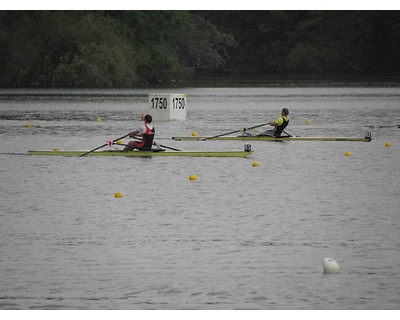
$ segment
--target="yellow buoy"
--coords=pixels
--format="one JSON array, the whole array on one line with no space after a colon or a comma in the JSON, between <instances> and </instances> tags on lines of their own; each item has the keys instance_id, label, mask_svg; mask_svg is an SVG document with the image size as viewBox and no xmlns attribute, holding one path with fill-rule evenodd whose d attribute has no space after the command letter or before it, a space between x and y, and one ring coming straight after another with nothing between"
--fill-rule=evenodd
<instances>
[{"instance_id":1,"label":"yellow buoy","mask_svg":"<svg viewBox=\"0 0 400 320\"><path fill-rule=\"evenodd\" d=\"M191 174L193 175L190 175L189 180L193 180L191 181L197 180L197 176L195 174Z\"/></svg>"},{"instance_id":2,"label":"yellow buoy","mask_svg":"<svg viewBox=\"0 0 400 320\"><path fill-rule=\"evenodd\" d=\"M305 122L306 124L310 124L311 123L310 120L306 120Z\"/></svg>"},{"instance_id":3,"label":"yellow buoy","mask_svg":"<svg viewBox=\"0 0 400 320\"><path fill-rule=\"evenodd\" d=\"M100 122L102 120L100 118L96 118L96 122Z\"/></svg>"},{"instance_id":4,"label":"yellow buoy","mask_svg":"<svg viewBox=\"0 0 400 320\"><path fill-rule=\"evenodd\" d=\"M117 140L117 144L122 144L123 140L122 139L118 139L120 140Z\"/></svg>"},{"instance_id":5,"label":"yellow buoy","mask_svg":"<svg viewBox=\"0 0 400 320\"><path fill-rule=\"evenodd\" d=\"M59 148L54 148L53 150L54 152L58 152L59 150Z\"/></svg>"},{"instance_id":6,"label":"yellow buoy","mask_svg":"<svg viewBox=\"0 0 400 320\"><path fill-rule=\"evenodd\" d=\"M391 142L386 142L385 146L387 147L391 147L392 146Z\"/></svg>"},{"instance_id":7,"label":"yellow buoy","mask_svg":"<svg viewBox=\"0 0 400 320\"><path fill-rule=\"evenodd\" d=\"M115 193L114 197L117 198L122 198L123 196L124 195L120 192L116 192L118 193Z\"/></svg>"},{"instance_id":8,"label":"yellow buoy","mask_svg":"<svg viewBox=\"0 0 400 320\"><path fill-rule=\"evenodd\" d=\"M198 135L197 132L193 131L195 132L192 132L192 136L194 136L194 137Z\"/></svg>"},{"instance_id":9,"label":"yellow buoy","mask_svg":"<svg viewBox=\"0 0 400 320\"><path fill-rule=\"evenodd\" d=\"M27 123L26 126L28 128L32 127L32 124L31 123Z\"/></svg>"},{"instance_id":10,"label":"yellow buoy","mask_svg":"<svg viewBox=\"0 0 400 320\"><path fill-rule=\"evenodd\" d=\"M346 151L345 154L345 156L351 156L352 154L350 151Z\"/></svg>"},{"instance_id":11,"label":"yellow buoy","mask_svg":"<svg viewBox=\"0 0 400 320\"><path fill-rule=\"evenodd\" d=\"M252 166L254 167L258 167L259 166L259 162L255 161L256 162L253 162Z\"/></svg>"}]
</instances>

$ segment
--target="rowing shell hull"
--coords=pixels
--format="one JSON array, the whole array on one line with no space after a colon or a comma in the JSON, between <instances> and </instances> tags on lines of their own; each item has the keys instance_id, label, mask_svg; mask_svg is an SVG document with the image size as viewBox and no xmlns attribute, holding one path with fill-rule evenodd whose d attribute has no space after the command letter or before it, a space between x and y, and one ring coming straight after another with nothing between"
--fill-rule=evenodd
<instances>
[{"instance_id":1,"label":"rowing shell hull","mask_svg":"<svg viewBox=\"0 0 400 320\"><path fill-rule=\"evenodd\" d=\"M151 157L160 156L164 157L169 156L175 157L179 156L184 157L240 157L244 158L250 156L253 151L137 151L137 150L125 152L114 150L106 150L104 151L95 151L87 154L87 156L114 156L137 157ZM28 155L60 156L80 156L88 151L51 151L28 151Z\"/></svg>"},{"instance_id":2,"label":"rowing shell hull","mask_svg":"<svg viewBox=\"0 0 400 320\"><path fill-rule=\"evenodd\" d=\"M367 142L372 141L370 137L359 138L355 137L299 137L295 136L289 137L283 137L261 136L222 136L220 137L214 137L216 138L208 137L172 137L173 140L182 141L193 141L216 140L229 140L252 141L342 141L363 142Z\"/></svg>"}]
</instances>

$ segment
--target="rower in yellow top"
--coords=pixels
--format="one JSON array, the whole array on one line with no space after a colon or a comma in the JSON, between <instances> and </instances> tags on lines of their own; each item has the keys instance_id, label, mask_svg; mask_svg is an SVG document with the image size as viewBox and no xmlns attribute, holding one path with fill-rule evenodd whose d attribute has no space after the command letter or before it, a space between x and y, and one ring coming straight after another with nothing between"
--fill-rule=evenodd
<instances>
[{"instance_id":1,"label":"rower in yellow top","mask_svg":"<svg viewBox=\"0 0 400 320\"><path fill-rule=\"evenodd\" d=\"M268 123L269 125L274 127L274 129L270 129L265 131L261 133L253 134L247 131L245 131L244 135L247 136L268 136L281 137L282 133L284 133L289 136L291 136L285 132L284 131L288 124L289 124L289 120L288 115L289 115L289 111L287 108L283 108L281 112L281 116L279 117L275 120Z\"/></svg>"}]
</instances>

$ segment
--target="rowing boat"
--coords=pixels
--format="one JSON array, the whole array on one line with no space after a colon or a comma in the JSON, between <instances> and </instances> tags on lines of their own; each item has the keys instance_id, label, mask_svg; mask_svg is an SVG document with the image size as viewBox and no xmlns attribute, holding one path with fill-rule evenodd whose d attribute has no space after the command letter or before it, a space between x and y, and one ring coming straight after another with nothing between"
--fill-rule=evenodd
<instances>
[{"instance_id":1,"label":"rowing boat","mask_svg":"<svg viewBox=\"0 0 400 320\"><path fill-rule=\"evenodd\" d=\"M247 157L251 155L253 151L164 151L166 150L160 151L155 149L150 151L146 150L136 150L125 152L120 151L122 150L109 150L95 151L87 154L87 156L115 156L138 157L170 156L177 157L175 156L188 157L243 157L241 158ZM70 151L48 150L42 151L28 151L28 155L56 156L80 156L88 151Z\"/></svg>"},{"instance_id":2,"label":"rowing boat","mask_svg":"<svg viewBox=\"0 0 400 320\"><path fill-rule=\"evenodd\" d=\"M194 141L217 140L229 140L252 141L341 141L364 142L368 142L372 140L370 132L364 137L312 137L290 136L283 136L279 137L269 136L230 136L208 137L204 136L202 137L192 136L176 137L172 137L173 140L182 141Z\"/></svg>"}]
</instances>

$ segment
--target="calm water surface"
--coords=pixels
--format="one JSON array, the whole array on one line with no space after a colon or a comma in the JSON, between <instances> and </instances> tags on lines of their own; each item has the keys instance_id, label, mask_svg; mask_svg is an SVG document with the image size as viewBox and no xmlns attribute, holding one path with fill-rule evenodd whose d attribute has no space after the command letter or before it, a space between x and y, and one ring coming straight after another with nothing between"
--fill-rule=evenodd
<instances>
[{"instance_id":1,"label":"calm water surface","mask_svg":"<svg viewBox=\"0 0 400 320\"><path fill-rule=\"evenodd\" d=\"M214 135L260 124L276 118L283 106L290 109L290 124L287 131L295 135L318 136L363 136L366 131L372 131L373 142L252 142L254 153L249 159L199 158L120 158L96 157L74 158L26 156L26 150L57 149L89 150L125 134L138 126L140 113L147 110L147 96L150 90L86 91L51 90L0 90L0 191L0 309L365 309L397 309L400 304L400 187L400 128L400 88L348 88L206 88L156 91L188 94L187 121L155 123L160 144L186 150L243 150L243 141L180 142L171 140L171 136L197 134ZM323 275L322 259L329 256L339 262L341 273L334 275ZM113 198L116 192L123 192L123 199ZM197 181L188 181L191 174L197 174ZM343 156L346 151L352 152L351 158ZM389 140L393 147L384 147ZM257 160L260 167L251 166Z\"/></svg>"}]
</instances>

